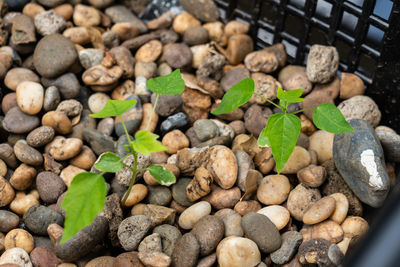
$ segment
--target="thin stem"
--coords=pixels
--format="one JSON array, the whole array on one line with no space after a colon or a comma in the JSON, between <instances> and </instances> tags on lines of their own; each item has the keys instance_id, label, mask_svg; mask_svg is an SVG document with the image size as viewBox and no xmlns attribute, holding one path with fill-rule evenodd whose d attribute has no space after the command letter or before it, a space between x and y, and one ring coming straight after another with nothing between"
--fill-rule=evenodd
<instances>
[{"instance_id":1,"label":"thin stem","mask_svg":"<svg viewBox=\"0 0 400 267\"><path fill-rule=\"evenodd\" d=\"M129 143L133 142L131 140L128 132L126 126L122 117L122 115L119 115L120 120L126 135Z\"/></svg>"},{"instance_id":2,"label":"thin stem","mask_svg":"<svg viewBox=\"0 0 400 267\"><path fill-rule=\"evenodd\" d=\"M153 107L152 112L150 116L149 120L147 124L146 130L149 130L150 124L152 120L153 114L155 113L155 109L157 105L159 98L159 94L157 94L155 102Z\"/></svg>"},{"instance_id":3,"label":"thin stem","mask_svg":"<svg viewBox=\"0 0 400 267\"><path fill-rule=\"evenodd\" d=\"M316 108L314 107L309 107L304 109L302 109L294 112L291 114L295 114L305 111L310 110Z\"/></svg>"},{"instance_id":4,"label":"thin stem","mask_svg":"<svg viewBox=\"0 0 400 267\"><path fill-rule=\"evenodd\" d=\"M134 157L134 167L130 169L133 171L132 178L130 182L130 184L127 191L124 196L122 202L121 201L122 206L125 206L125 203L135 182L137 173L138 173L137 164L138 158L138 154L134 149L132 153Z\"/></svg>"},{"instance_id":5,"label":"thin stem","mask_svg":"<svg viewBox=\"0 0 400 267\"><path fill-rule=\"evenodd\" d=\"M282 110L282 107L278 105L269 99L256 92L253 92L253 94L259 97L273 105L281 110Z\"/></svg>"}]
</instances>

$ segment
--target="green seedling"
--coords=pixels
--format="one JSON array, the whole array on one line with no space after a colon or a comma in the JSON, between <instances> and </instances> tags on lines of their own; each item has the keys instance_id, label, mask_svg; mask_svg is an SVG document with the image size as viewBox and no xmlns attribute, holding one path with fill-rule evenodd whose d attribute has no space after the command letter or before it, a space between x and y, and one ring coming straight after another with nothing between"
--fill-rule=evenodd
<instances>
[{"instance_id":1,"label":"green seedling","mask_svg":"<svg viewBox=\"0 0 400 267\"><path fill-rule=\"evenodd\" d=\"M153 177L162 185L170 185L176 182L176 178L169 170L158 165L151 165L145 169L139 169L137 163L139 153L148 156L153 152L165 151L167 148L158 141L159 136L146 130L141 130L136 132L134 140L131 140L122 116L126 112L136 104L137 100L108 100L104 108L99 113L89 115L95 118L119 117L127 138L128 142L125 148L129 153L122 158L111 152L107 152L102 155L93 166L102 173L86 172L80 173L74 177L62 203L61 208L66 211L66 215L64 227L64 232L60 243L64 243L74 236L78 231L92 223L94 219L103 209L107 194L106 183L103 176L106 173L116 173L124 167L130 168L132 172L132 177L127 191L122 199L121 204L124 205L135 182L137 173L141 171L148 170ZM185 83L181 77L180 70L178 69L168 75L148 80L146 85L148 89L157 94L155 103L147 128L148 129L158 101L159 95L167 95L180 94L184 91ZM124 159L132 155L134 159L134 166L131 167L124 164Z\"/></svg>"},{"instance_id":2,"label":"green seedling","mask_svg":"<svg viewBox=\"0 0 400 267\"><path fill-rule=\"evenodd\" d=\"M279 104L277 104L254 91L254 82L251 78L246 78L235 85L226 93L218 107L210 113L216 115L225 114L231 112L249 101L253 95L266 101L280 109L282 113L277 113L270 116L265 127L260 134L258 138L258 145L262 147L271 147L272 152L276 165L277 172L280 173L288 160L294 149L301 130L301 120L295 115L308 109L299 110L290 114L287 109L290 104L305 101L302 97L303 89L287 91L278 88L277 93ZM336 133L353 132L354 130L344 117L338 108L334 105L330 103L324 103L313 108L313 122L318 128L331 133Z\"/></svg>"}]
</instances>

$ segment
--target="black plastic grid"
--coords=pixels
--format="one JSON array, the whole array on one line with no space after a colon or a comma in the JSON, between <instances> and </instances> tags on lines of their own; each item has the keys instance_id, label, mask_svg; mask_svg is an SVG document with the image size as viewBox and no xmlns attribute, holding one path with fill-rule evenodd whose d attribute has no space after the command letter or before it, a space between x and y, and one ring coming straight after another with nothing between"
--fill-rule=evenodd
<instances>
[{"instance_id":1,"label":"black plastic grid","mask_svg":"<svg viewBox=\"0 0 400 267\"><path fill-rule=\"evenodd\" d=\"M311 45L315 44L332 45L337 47L340 57L340 70L355 73L363 79L367 86L367 94L373 97L383 112L383 123L388 124L400 132L400 118L397 114L397 103L400 99L400 2L396 0L215 0L221 11L222 18L240 20L250 25L250 33L256 41L256 48L260 49L278 42L284 42L288 53L290 63L301 65L305 63ZM384 8L382 13L382 4Z\"/></svg>"}]
</instances>

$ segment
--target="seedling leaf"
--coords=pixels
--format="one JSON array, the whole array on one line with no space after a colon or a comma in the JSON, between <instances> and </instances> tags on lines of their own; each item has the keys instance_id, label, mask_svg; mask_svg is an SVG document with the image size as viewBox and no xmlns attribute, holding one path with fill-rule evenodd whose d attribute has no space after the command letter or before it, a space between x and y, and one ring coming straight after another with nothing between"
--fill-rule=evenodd
<instances>
[{"instance_id":1,"label":"seedling leaf","mask_svg":"<svg viewBox=\"0 0 400 267\"><path fill-rule=\"evenodd\" d=\"M169 74L164 76L162 76L155 78L149 79L146 83L146 87L151 91L160 95L173 95L180 94L184 91L185 87L185 83L181 76L180 70L176 68L176 70Z\"/></svg>"},{"instance_id":2,"label":"seedling leaf","mask_svg":"<svg viewBox=\"0 0 400 267\"><path fill-rule=\"evenodd\" d=\"M300 98L303 92L303 89L299 89L287 91L282 90L284 89L278 88L277 93L277 97L280 101L280 105L284 107L285 109L292 103L304 102L304 98Z\"/></svg>"},{"instance_id":3,"label":"seedling leaf","mask_svg":"<svg viewBox=\"0 0 400 267\"><path fill-rule=\"evenodd\" d=\"M104 108L99 112L94 114L90 114L91 117L96 118L104 118L108 117L119 116L121 115L133 107L137 102L137 100L133 99L129 100L108 100Z\"/></svg>"},{"instance_id":4,"label":"seedling leaf","mask_svg":"<svg viewBox=\"0 0 400 267\"><path fill-rule=\"evenodd\" d=\"M146 130L139 130L135 135L135 140L132 142L134 150L142 154L149 156L153 152L155 152L164 151L168 149L163 145L157 139L159 136L150 132Z\"/></svg>"},{"instance_id":5,"label":"seedling leaf","mask_svg":"<svg viewBox=\"0 0 400 267\"><path fill-rule=\"evenodd\" d=\"M259 144L264 142L262 139L266 137L270 144L276 165L278 173L280 173L293 151L300 133L301 127L301 122L299 118L293 114L289 114L277 113L269 117L265 131L263 129L263 135L260 135L259 140Z\"/></svg>"},{"instance_id":6,"label":"seedling leaf","mask_svg":"<svg viewBox=\"0 0 400 267\"><path fill-rule=\"evenodd\" d=\"M172 172L165 168L159 165L150 165L147 169L150 173L157 181L159 183L162 185L168 186L175 183L176 182L176 178Z\"/></svg>"},{"instance_id":7,"label":"seedling leaf","mask_svg":"<svg viewBox=\"0 0 400 267\"><path fill-rule=\"evenodd\" d=\"M217 108L210 113L217 115L229 113L244 104L248 102L252 96L254 91L254 81L250 78L246 78L233 86L231 89L226 92L221 102Z\"/></svg>"},{"instance_id":8,"label":"seedling leaf","mask_svg":"<svg viewBox=\"0 0 400 267\"><path fill-rule=\"evenodd\" d=\"M99 170L105 172L115 173L122 169L123 167L123 163L120 157L117 155L111 152L107 152L103 154L102 154L98 161L94 164L94 167Z\"/></svg>"},{"instance_id":9,"label":"seedling leaf","mask_svg":"<svg viewBox=\"0 0 400 267\"><path fill-rule=\"evenodd\" d=\"M102 176L98 174L89 172L83 172L74 177L62 203L61 208L66 211L66 216L64 226L64 232L60 243L64 243L75 235L78 231L92 223L94 219L103 209L106 198L107 191L106 184Z\"/></svg>"},{"instance_id":10,"label":"seedling leaf","mask_svg":"<svg viewBox=\"0 0 400 267\"><path fill-rule=\"evenodd\" d=\"M314 123L319 129L324 130L331 133L337 133L354 132L354 130L350 124L346 120L340 110L334 105L330 103L325 103L316 107L313 112L313 119Z\"/></svg>"}]
</instances>

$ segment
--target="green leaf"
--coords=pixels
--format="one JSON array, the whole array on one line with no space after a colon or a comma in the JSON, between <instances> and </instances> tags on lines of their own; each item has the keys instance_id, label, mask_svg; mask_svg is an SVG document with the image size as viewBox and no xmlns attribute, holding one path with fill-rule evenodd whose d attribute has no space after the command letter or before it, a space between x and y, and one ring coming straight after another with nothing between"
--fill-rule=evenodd
<instances>
[{"instance_id":1,"label":"green leaf","mask_svg":"<svg viewBox=\"0 0 400 267\"><path fill-rule=\"evenodd\" d=\"M147 169L150 173L157 181L159 183L162 185L168 186L175 183L176 182L176 178L173 173L164 167L159 165L150 165Z\"/></svg>"},{"instance_id":2,"label":"green leaf","mask_svg":"<svg viewBox=\"0 0 400 267\"><path fill-rule=\"evenodd\" d=\"M258 138L257 142L260 147L267 147L265 146L271 147L270 142L266 134L267 125L266 125L260 134Z\"/></svg>"},{"instance_id":3,"label":"green leaf","mask_svg":"<svg viewBox=\"0 0 400 267\"><path fill-rule=\"evenodd\" d=\"M259 138L258 143L265 144L264 138L266 137L270 144L276 165L278 173L280 173L293 151L300 133L301 127L301 123L300 119L296 116L292 114L284 113L278 113L270 116L266 126Z\"/></svg>"},{"instance_id":4,"label":"green leaf","mask_svg":"<svg viewBox=\"0 0 400 267\"><path fill-rule=\"evenodd\" d=\"M300 98L301 94L302 96L303 89L299 89L287 91L282 90L284 89L278 88L277 93L277 97L280 101L280 105L283 106L285 109L292 103L304 102L304 98Z\"/></svg>"},{"instance_id":5,"label":"green leaf","mask_svg":"<svg viewBox=\"0 0 400 267\"><path fill-rule=\"evenodd\" d=\"M89 172L84 172L75 176L70 185L61 206L66 212L66 216L64 226L64 232L60 243L64 243L75 235L78 231L92 223L94 219L103 209L106 198L107 190L105 181L101 175Z\"/></svg>"},{"instance_id":6,"label":"green leaf","mask_svg":"<svg viewBox=\"0 0 400 267\"><path fill-rule=\"evenodd\" d=\"M130 109L136 104L137 100L133 99L129 100L108 100L104 108L99 112L94 114L90 114L91 117L96 118L104 118L108 117L119 116L121 115Z\"/></svg>"},{"instance_id":7,"label":"green leaf","mask_svg":"<svg viewBox=\"0 0 400 267\"><path fill-rule=\"evenodd\" d=\"M216 109L211 112L212 114L217 115L229 113L244 104L248 102L252 96L254 91L254 82L251 78L247 78L235 84L230 90L228 90L225 94L221 102Z\"/></svg>"},{"instance_id":8,"label":"green leaf","mask_svg":"<svg viewBox=\"0 0 400 267\"><path fill-rule=\"evenodd\" d=\"M335 133L354 132L354 130L350 124L346 120L340 110L334 105L330 103L325 103L314 108L313 114L313 119L314 123L318 128L326 131L331 133Z\"/></svg>"},{"instance_id":9,"label":"green leaf","mask_svg":"<svg viewBox=\"0 0 400 267\"><path fill-rule=\"evenodd\" d=\"M146 130L139 130L135 135L135 139L133 142L132 141L134 150L142 154L149 156L153 152L155 152L164 151L168 149L163 145L157 139L159 136L150 132Z\"/></svg>"},{"instance_id":10,"label":"green leaf","mask_svg":"<svg viewBox=\"0 0 400 267\"><path fill-rule=\"evenodd\" d=\"M151 91L160 95L173 95L180 94L184 91L185 87L185 83L181 76L180 70L176 68L176 70L169 74L164 76L162 76L155 78L149 79L146 83L146 87Z\"/></svg>"},{"instance_id":11,"label":"green leaf","mask_svg":"<svg viewBox=\"0 0 400 267\"><path fill-rule=\"evenodd\" d=\"M111 152L107 152L103 154L102 154L99 159L94 165L95 168L101 171L106 172L114 173L117 172L123 168L123 163L120 157L117 155Z\"/></svg>"}]
</instances>

